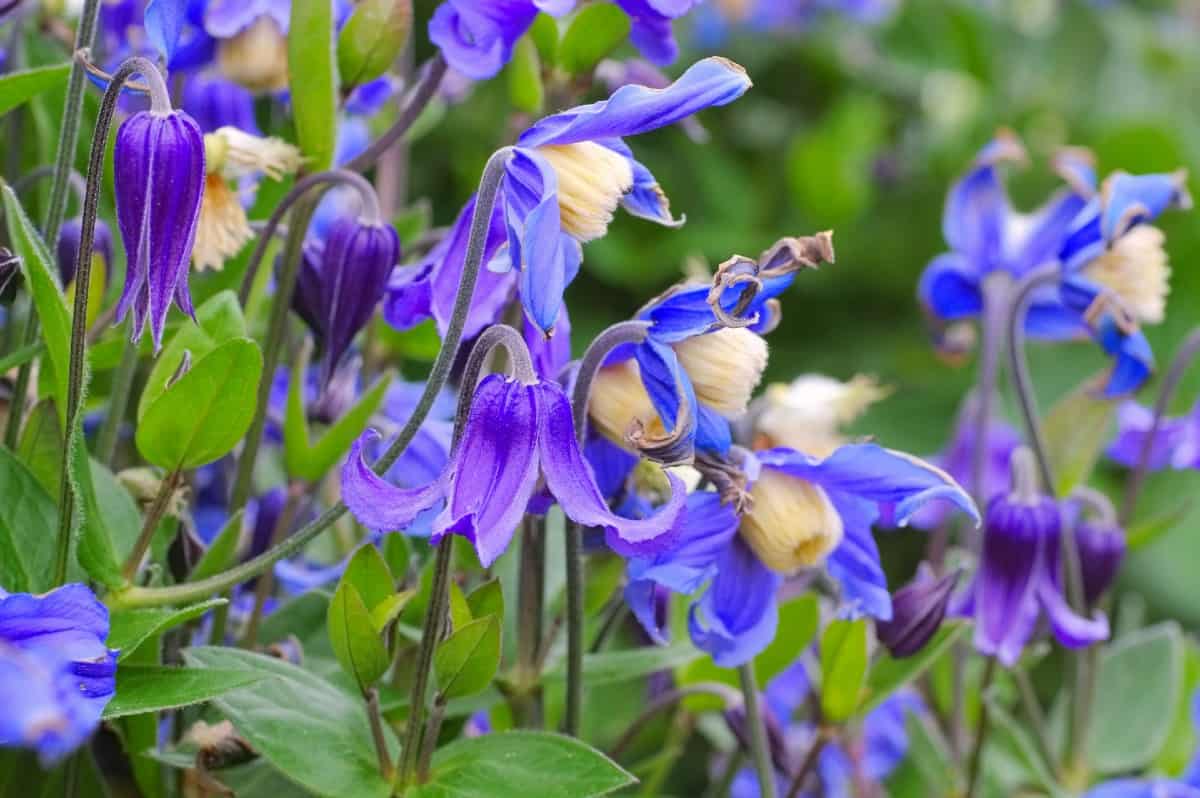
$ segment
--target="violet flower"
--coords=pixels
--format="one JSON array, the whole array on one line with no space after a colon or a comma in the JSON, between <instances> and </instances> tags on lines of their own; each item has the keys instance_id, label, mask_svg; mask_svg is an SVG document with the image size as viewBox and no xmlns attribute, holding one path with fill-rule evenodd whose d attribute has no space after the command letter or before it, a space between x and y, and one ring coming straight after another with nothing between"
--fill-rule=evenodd
<instances>
[{"instance_id":1,"label":"violet flower","mask_svg":"<svg viewBox=\"0 0 1200 798\"><path fill-rule=\"evenodd\" d=\"M132 310L134 339L141 337L148 318L156 351L160 349L167 313L172 299L184 313L195 318L187 280L189 263L196 234L206 174L204 138L196 122L185 112L170 109L167 98L155 95L151 110L138 112L125 119L118 131L114 151L114 177L118 223L127 255L125 286L117 306L116 319L119 323Z\"/></svg>"},{"instance_id":2,"label":"violet flower","mask_svg":"<svg viewBox=\"0 0 1200 798\"><path fill-rule=\"evenodd\" d=\"M34 748L45 766L53 765L84 743L97 730L102 712L115 691L116 653L104 644L109 632L109 611L84 584L70 584L40 596L0 591L0 703L5 709L0 715L0 746Z\"/></svg>"},{"instance_id":3,"label":"violet flower","mask_svg":"<svg viewBox=\"0 0 1200 798\"><path fill-rule=\"evenodd\" d=\"M945 617L958 577L958 572L947 573L940 578L935 578L924 562L915 579L894 593L892 597L893 614L890 620L876 622L876 632L881 643L897 658L909 657L919 652L937 632Z\"/></svg>"},{"instance_id":4,"label":"violet flower","mask_svg":"<svg viewBox=\"0 0 1200 798\"><path fill-rule=\"evenodd\" d=\"M707 58L692 66L670 86L659 91L631 85L619 89L607 100L582 106L545 118L520 135L510 157L488 233L483 259L488 268L481 276L464 333L469 338L496 321L516 286L528 319L545 334L550 335L562 308L564 291L577 273L582 259L581 244L604 235L618 205L633 215L670 226L681 224L671 216L666 198L651 172L635 158L621 137L635 135L676 123L707 107L726 105L741 96L752 84L743 69L725 59ZM392 284L384 316L395 326L404 330L432 315L443 333L448 325L463 266L475 198L470 200L448 234L423 263L399 271Z\"/></svg>"},{"instance_id":5,"label":"violet flower","mask_svg":"<svg viewBox=\"0 0 1200 798\"><path fill-rule=\"evenodd\" d=\"M1125 533L1112 522L1084 520L1077 523L1074 529L1075 542L1079 552L1084 600L1087 606L1093 606L1114 582L1124 560L1127 547Z\"/></svg>"},{"instance_id":6,"label":"violet flower","mask_svg":"<svg viewBox=\"0 0 1200 798\"><path fill-rule=\"evenodd\" d=\"M74 217L64 222L60 230L55 251L59 273L63 286L69 286L74 280L76 264L80 248L82 229L82 217ZM93 270L98 268L106 283L111 271L113 255L113 240L111 230L104 220L96 218L93 237Z\"/></svg>"},{"instance_id":7,"label":"violet flower","mask_svg":"<svg viewBox=\"0 0 1200 798\"><path fill-rule=\"evenodd\" d=\"M211 133L222 127L233 127L255 136L263 135L255 118L254 97L247 89L213 72L205 71L188 77L184 85L182 108L194 117L204 133Z\"/></svg>"},{"instance_id":8,"label":"violet flower","mask_svg":"<svg viewBox=\"0 0 1200 798\"><path fill-rule=\"evenodd\" d=\"M286 89L288 84L288 54L286 37L290 26L290 0L214 0L206 6L203 23L206 33L217 40L216 59L221 72L237 83L255 92L274 92Z\"/></svg>"},{"instance_id":9,"label":"violet flower","mask_svg":"<svg viewBox=\"0 0 1200 798\"><path fill-rule=\"evenodd\" d=\"M443 501L446 506L433 521L431 541L435 543L448 533L461 534L473 543L484 567L490 566L505 550L521 517L527 512L541 473L550 494L557 500L567 517L585 526L605 528L609 544L622 552L652 550L663 547L684 503L685 491L677 478L671 477L672 497L654 517L628 520L613 513L604 501L577 443L570 401L558 384L536 381L529 383L492 374L478 383L461 437L444 471L430 483L409 489L395 487L374 473L363 457L363 448L376 434L370 431L354 445L342 473L342 498L359 521L369 528L381 531L405 529L421 512Z\"/></svg>"},{"instance_id":10,"label":"violet flower","mask_svg":"<svg viewBox=\"0 0 1200 798\"><path fill-rule=\"evenodd\" d=\"M1150 449L1147 468L1153 471L1169 468L1179 470L1200 469L1200 401L1185 416L1162 418ZM1126 401L1117 410L1118 433L1106 452L1109 458L1128 468L1138 468L1146 441L1154 425L1154 414L1152 410L1134 401Z\"/></svg>"}]
</instances>

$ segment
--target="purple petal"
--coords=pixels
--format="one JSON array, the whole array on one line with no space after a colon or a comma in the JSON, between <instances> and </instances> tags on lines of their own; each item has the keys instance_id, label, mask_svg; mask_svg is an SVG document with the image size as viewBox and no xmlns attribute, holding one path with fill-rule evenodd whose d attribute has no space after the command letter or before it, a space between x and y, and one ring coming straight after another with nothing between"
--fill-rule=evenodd
<instances>
[{"instance_id":1,"label":"purple petal","mask_svg":"<svg viewBox=\"0 0 1200 798\"><path fill-rule=\"evenodd\" d=\"M1012 135L1002 134L993 139L977 156L970 170L952 188L947 198L943 216L943 236L953 250L965 256L977 273L984 273L1003 264L1005 247L1005 232L1012 210L1007 194L999 174L999 166L1006 162L1021 160L1026 156L1020 144Z\"/></svg>"},{"instance_id":2,"label":"purple petal","mask_svg":"<svg viewBox=\"0 0 1200 798\"><path fill-rule=\"evenodd\" d=\"M932 260L922 274L918 286L918 296L926 313L935 318L946 321L978 316L982 309L982 297L980 287L980 273L966 257L956 252L941 255Z\"/></svg>"},{"instance_id":3,"label":"purple petal","mask_svg":"<svg viewBox=\"0 0 1200 798\"><path fill-rule=\"evenodd\" d=\"M366 462L364 456L364 447L380 436L373 430L369 430L353 444L342 472L342 499L359 522L370 529L381 532L403 530L412 523L419 513L437 503L444 495L444 481L440 479L418 488L404 489L394 486L376 474Z\"/></svg>"},{"instance_id":4,"label":"purple petal","mask_svg":"<svg viewBox=\"0 0 1200 798\"><path fill-rule=\"evenodd\" d=\"M430 305L440 333L444 335L449 326L458 289L461 283L476 200L473 196L460 213L447 237L430 253L429 260L433 265L430 286ZM483 254L482 265L472 298L469 315L463 331L464 338L470 339L477 335L487 326L499 320L512 295L515 276L511 271L500 273L487 268L497 256L505 241L505 230L502 203L497 203L491 218Z\"/></svg>"},{"instance_id":5,"label":"purple petal","mask_svg":"<svg viewBox=\"0 0 1200 798\"><path fill-rule=\"evenodd\" d=\"M690 609L689 628L693 642L700 648L710 653L715 663L723 667L735 667L749 661L768 646L774 638L778 622L778 610L775 595L782 578L765 567L747 545L736 537L730 546L726 547L718 563L718 572L706 594Z\"/></svg>"}]
</instances>

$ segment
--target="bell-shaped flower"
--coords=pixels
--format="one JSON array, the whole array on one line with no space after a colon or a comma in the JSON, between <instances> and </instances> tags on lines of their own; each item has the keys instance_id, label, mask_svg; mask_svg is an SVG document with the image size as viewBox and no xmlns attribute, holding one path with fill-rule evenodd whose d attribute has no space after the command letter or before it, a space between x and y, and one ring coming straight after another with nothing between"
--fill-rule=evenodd
<instances>
[{"instance_id":1,"label":"bell-shaped flower","mask_svg":"<svg viewBox=\"0 0 1200 798\"><path fill-rule=\"evenodd\" d=\"M871 528L876 522L902 526L926 502L944 498L976 518L974 503L949 476L916 458L871 444L849 444L823 459L782 447L749 454L744 465L752 501L742 517L714 493L693 494L677 532L679 543L665 553L630 560L626 600L652 636L661 641L663 632L646 620L653 617L647 605L659 589L692 594L707 584L707 589L692 606L689 626L691 639L721 666L735 666L750 660L773 640L778 622L776 592L785 576L823 565L841 586L843 613L868 615L886 620L892 617L892 603Z\"/></svg>"},{"instance_id":2,"label":"bell-shaped flower","mask_svg":"<svg viewBox=\"0 0 1200 798\"><path fill-rule=\"evenodd\" d=\"M199 126L187 113L169 108L155 108L130 115L118 129L114 153L114 178L118 223L127 256L125 285L117 306L116 319L120 322L132 309L134 338L139 337L149 320L156 351L160 346L167 313L172 299L187 315L195 317L188 286L188 266L196 235L205 185L205 145Z\"/></svg>"},{"instance_id":3,"label":"bell-shaped flower","mask_svg":"<svg viewBox=\"0 0 1200 798\"><path fill-rule=\"evenodd\" d=\"M432 523L432 542L449 533L460 534L473 543L483 566L489 566L505 551L522 516L526 513L541 478L568 518L584 526L604 528L609 544L621 552L652 550L666 545L687 494L678 479L671 477L672 498L653 516L642 519L622 518L609 509L577 444L570 400L556 383L536 381L528 382L492 374L481 381L474 392L465 425L445 469L432 482L412 488L398 488L374 473L362 454L372 432L356 443L342 472L342 496L352 513L366 527L381 531L404 529L422 512L444 501L444 507Z\"/></svg>"},{"instance_id":4,"label":"bell-shaped flower","mask_svg":"<svg viewBox=\"0 0 1200 798\"><path fill-rule=\"evenodd\" d=\"M618 205L636 216L670 226L681 224L670 213L665 195L648 169L634 158L623 138L671 125L707 107L726 105L741 96L752 84L742 68L724 59L709 58L696 63L666 89L655 90L630 84L615 91L609 99L571 109L541 120L521 134L508 160L483 254L489 271L477 285L465 334L469 338L497 319L515 286L528 319L546 335L551 334L562 308L564 290L577 274L582 257L581 244L604 235ZM443 332L448 325L464 262L474 198L427 261L400 273L391 291L414 294L388 302L387 319L399 328L411 326L431 314Z\"/></svg>"},{"instance_id":5,"label":"bell-shaped flower","mask_svg":"<svg viewBox=\"0 0 1200 798\"><path fill-rule=\"evenodd\" d=\"M1075 542L1079 552L1084 602L1088 606L1093 606L1114 582L1124 560L1127 547L1125 533L1111 521L1097 520L1082 520L1074 528Z\"/></svg>"},{"instance_id":6,"label":"bell-shaped flower","mask_svg":"<svg viewBox=\"0 0 1200 798\"><path fill-rule=\"evenodd\" d=\"M5 708L0 714L0 746L36 749L43 765L51 766L79 747L97 730L103 710L115 691L116 653L104 645L109 631L109 611L84 584L70 584L43 595L0 592L0 703Z\"/></svg>"},{"instance_id":7,"label":"bell-shaped flower","mask_svg":"<svg viewBox=\"0 0 1200 798\"><path fill-rule=\"evenodd\" d=\"M909 657L919 652L937 632L945 618L958 577L958 572L948 573L937 579L923 562L914 580L892 594L893 615L889 621L876 620L877 637L895 658Z\"/></svg>"},{"instance_id":8,"label":"bell-shaped flower","mask_svg":"<svg viewBox=\"0 0 1200 798\"><path fill-rule=\"evenodd\" d=\"M1200 469L1200 401L1185 416L1161 418L1150 447L1147 468L1154 471L1168 468L1180 470ZM1107 449L1108 457L1126 467L1135 468L1139 465L1143 450L1154 427L1154 415L1153 410L1131 400L1122 403L1117 412L1117 436Z\"/></svg>"},{"instance_id":9,"label":"bell-shaped flower","mask_svg":"<svg viewBox=\"0 0 1200 798\"><path fill-rule=\"evenodd\" d=\"M255 92L274 92L286 89L288 84L288 59L287 36L289 28L291 3L287 0L214 0L206 6L203 22L205 32L216 40L216 61L221 72L231 80Z\"/></svg>"}]
</instances>

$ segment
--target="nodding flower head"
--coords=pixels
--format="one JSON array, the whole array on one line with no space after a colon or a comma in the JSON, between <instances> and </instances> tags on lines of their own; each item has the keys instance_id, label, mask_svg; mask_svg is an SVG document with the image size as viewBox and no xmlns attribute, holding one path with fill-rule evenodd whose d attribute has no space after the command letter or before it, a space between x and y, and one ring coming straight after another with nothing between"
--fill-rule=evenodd
<instances>
[{"instance_id":1,"label":"nodding flower head","mask_svg":"<svg viewBox=\"0 0 1200 798\"><path fill-rule=\"evenodd\" d=\"M739 533L766 567L780 574L791 574L800 569L819 565L841 542L844 530L842 520L826 492L819 486L800 478L770 469L764 469L749 491L753 503L742 518Z\"/></svg>"},{"instance_id":2,"label":"nodding flower head","mask_svg":"<svg viewBox=\"0 0 1200 798\"><path fill-rule=\"evenodd\" d=\"M691 337L674 344L675 351L694 388L697 400L709 406L722 416L735 419L746 411L751 396L758 385L767 364L768 346L762 337L746 328L726 328L704 335Z\"/></svg>"},{"instance_id":3,"label":"nodding flower head","mask_svg":"<svg viewBox=\"0 0 1200 798\"><path fill-rule=\"evenodd\" d=\"M188 266L196 236L206 177L204 139L198 125L185 111L153 109L132 114L122 124L117 133L114 154L114 177L118 223L127 255L126 283L117 307L118 322L133 310L133 337L139 337L149 319L156 350L160 347L165 320L172 299L187 315L194 316L187 280Z\"/></svg>"},{"instance_id":4,"label":"nodding flower head","mask_svg":"<svg viewBox=\"0 0 1200 798\"><path fill-rule=\"evenodd\" d=\"M1124 560L1127 547L1125 533L1114 522L1102 520L1085 520L1077 524L1074 531L1075 539L1079 551L1084 599L1088 606L1093 606L1113 583Z\"/></svg>"},{"instance_id":5,"label":"nodding flower head","mask_svg":"<svg viewBox=\"0 0 1200 798\"><path fill-rule=\"evenodd\" d=\"M265 15L259 17L251 24L231 37L220 42L217 48L217 63L222 73L233 81L255 92L275 92L287 89L289 64L286 32L273 17Z\"/></svg>"},{"instance_id":6,"label":"nodding flower head","mask_svg":"<svg viewBox=\"0 0 1200 798\"><path fill-rule=\"evenodd\" d=\"M612 442L630 451L636 451L632 436L643 431L655 436L665 434L665 428L648 393L643 385L638 364L633 360L625 360L601 368L595 376L588 408L590 420L598 431Z\"/></svg>"},{"instance_id":7,"label":"nodding flower head","mask_svg":"<svg viewBox=\"0 0 1200 798\"><path fill-rule=\"evenodd\" d=\"M923 562L915 579L895 592L892 597L893 615L891 621L876 621L876 630L880 641L894 657L901 658L912 656L922 650L940 627L944 619L959 576L958 572L948 573L937 579Z\"/></svg>"},{"instance_id":8,"label":"nodding flower head","mask_svg":"<svg viewBox=\"0 0 1200 798\"><path fill-rule=\"evenodd\" d=\"M559 213L563 230L582 244L604 236L622 199L632 189L634 180L633 171L628 159L601 144L589 141L539 147L536 152L551 165L557 179Z\"/></svg>"}]
</instances>

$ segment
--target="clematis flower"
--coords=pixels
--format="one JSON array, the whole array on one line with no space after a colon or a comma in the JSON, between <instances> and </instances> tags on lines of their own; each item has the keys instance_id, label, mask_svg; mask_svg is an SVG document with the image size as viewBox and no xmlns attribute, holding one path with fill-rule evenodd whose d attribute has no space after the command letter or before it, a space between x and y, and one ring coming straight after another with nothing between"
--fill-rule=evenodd
<instances>
[{"instance_id":1,"label":"clematis flower","mask_svg":"<svg viewBox=\"0 0 1200 798\"><path fill-rule=\"evenodd\" d=\"M543 119L520 135L508 163L483 254L490 273L481 277L464 334L469 338L497 319L515 286L529 320L546 335L550 334L562 308L564 290L577 274L582 257L581 244L604 235L618 205L633 215L670 226L681 224L671 216L665 195L648 169L637 160L622 139L675 123L707 107L724 105L740 97L751 85L744 69L724 59L710 58L696 63L666 89L656 90L630 85L617 90L608 100L578 107ZM431 315L445 332L462 270L474 202L472 198L445 239L425 263L406 271L393 282L391 292L403 294L388 303L387 318L394 325L405 329Z\"/></svg>"},{"instance_id":2,"label":"clematis flower","mask_svg":"<svg viewBox=\"0 0 1200 798\"><path fill-rule=\"evenodd\" d=\"M84 743L97 730L101 714L115 691L116 653L104 644L109 632L108 610L84 584L70 584L40 596L0 591L0 701L5 709L0 715L0 746L34 748L45 766L53 765Z\"/></svg>"},{"instance_id":3,"label":"clematis flower","mask_svg":"<svg viewBox=\"0 0 1200 798\"><path fill-rule=\"evenodd\" d=\"M692 494L676 546L651 558L631 558L625 598L650 635L662 643L665 635L648 621L654 596L662 589L690 594L709 584L690 609L690 638L720 665L730 667L749 661L773 640L778 620L776 592L785 576L824 564L841 587L844 613L865 614L885 620L892 618L892 606L871 528L877 522L903 525L919 507L934 499L948 499L974 518L978 515L970 498L950 477L916 458L871 444L848 444L824 459L781 447L747 455L744 465L752 502L742 517L714 493Z\"/></svg>"},{"instance_id":4,"label":"clematis flower","mask_svg":"<svg viewBox=\"0 0 1200 798\"><path fill-rule=\"evenodd\" d=\"M1087 606L1093 606L1114 582L1124 558L1127 546L1125 533L1113 523L1100 520L1082 520L1077 523L1074 529L1075 542L1079 552L1084 600Z\"/></svg>"},{"instance_id":5,"label":"clematis flower","mask_svg":"<svg viewBox=\"0 0 1200 798\"><path fill-rule=\"evenodd\" d=\"M659 66L665 66L674 62L678 56L679 50L672 31L673 21L684 16L699 4L700 0L616 0L617 5L631 18L630 40L646 59Z\"/></svg>"},{"instance_id":6,"label":"clematis flower","mask_svg":"<svg viewBox=\"0 0 1200 798\"><path fill-rule=\"evenodd\" d=\"M889 621L876 621L876 629L879 640L894 657L900 658L912 656L921 650L936 633L944 620L958 577L958 572L948 573L936 579L926 563L922 563L915 579L892 595L893 615Z\"/></svg>"},{"instance_id":7,"label":"clematis flower","mask_svg":"<svg viewBox=\"0 0 1200 798\"><path fill-rule=\"evenodd\" d=\"M1200 469L1200 401L1187 415L1179 417L1168 417L1161 420L1150 450L1147 466L1150 470L1173 469ZM1141 458L1141 454L1154 423L1154 415L1151 409L1131 400L1122 403L1117 412L1118 433L1106 452L1109 458L1129 468L1137 467Z\"/></svg>"},{"instance_id":8,"label":"clematis flower","mask_svg":"<svg viewBox=\"0 0 1200 798\"><path fill-rule=\"evenodd\" d=\"M119 323L132 310L134 339L141 336L148 318L156 350L160 349L165 320L172 298L183 312L195 317L187 282L188 265L196 235L205 182L205 147L202 133L194 120L187 114L156 102L152 109L128 116L117 132L114 154L114 177L118 224L127 255L125 286L117 306L116 319Z\"/></svg>"},{"instance_id":9,"label":"clematis flower","mask_svg":"<svg viewBox=\"0 0 1200 798\"><path fill-rule=\"evenodd\" d=\"M254 136L262 135L255 118L254 97L247 89L211 71L207 70L188 77L184 85L182 106L198 123L203 133L211 133L222 127L232 127Z\"/></svg>"},{"instance_id":10,"label":"clematis flower","mask_svg":"<svg viewBox=\"0 0 1200 798\"><path fill-rule=\"evenodd\" d=\"M1085 647L1108 637L1109 629L1106 617L1098 612L1091 618L1081 617L1072 610L1064 596L1059 566L1062 522L1062 510L1055 500L1037 491L1033 465L1027 449L1021 448L1013 459L1013 491L993 498L987 509L980 565L971 591L960 612L975 617L974 645L978 651L996 658L1008 668L1016 664L1041 614L1045 615L1056 638L1067 648Z\"/></svg>"},{"instance_id":11,"label":"clematis flower","mask_svg":"<svg viewBox=\"0 0 1200 798\"><path fill-rule=\"evenodd\" d=\"M473 543L484 567L490 566L505 550L522 515L527 511L541 473L547 489L569 518L585 526L604 528L610 545L621 552L660 548L675 524L686 495L681 482L671 477L672 497L652 518L626 519L613 513L604 501L576 441L570 401L558 384L538 381L528 382L490 374L476 387L462 435L444 471L427 484L407 489L395 487L374 473L362 454L375 433L369 432L354 445L342 473L342 498L363 526L379 531L400 530L411 524L418 514L444 501L446 505L433 522L431 540L435 543L448 533L461 534Z\"/></svg>"},{"instance_id":12,"label":"clematis flower","mask_svg":"<svg viewBox=\"0 0 1200 798\"><path fill-rule=\"evenodd\" d=\"M495 76L511 58L514 45L530 27L540 11L562 17L574 8L575 0L447 0L436 9L429 24L429 38L441 51L448 64L463 75L476 80L484 80Z\"/></svg>"},{"instance_id":13,"label":"clematis flower","mask_svg":"<svg viewBox=\"0 0 1200 798\"><path fill-rule=\"evenodd\" d=\"M206 8L203 21L205 31L217 41L217 63L222 73L235 82L255 92L272 92L286 89L288 84L287 34L290 20L290 2L286 0L213 0Z\"/></svg>"},{"instance_id":14,"label":"clematis flower","mask_svg":"<svg viewBox=\"0 0 1200 798\"><path fill-rule=\"evenodd\" d=\"M1163 320L1170 272L1162 232L1149 224L1168 208L1191 208L1185 173L1134 175L1118 172L1111 175L1071 224L1059 254L1063 270L1061 293L1064 304L1081 316L1094 339L1115 362L1103 392L1107 396L1119 396L1139 389L1155 367L1152 350L1140 328L1145 324L1157 324Z\"/></svg>"}]
</instances>

